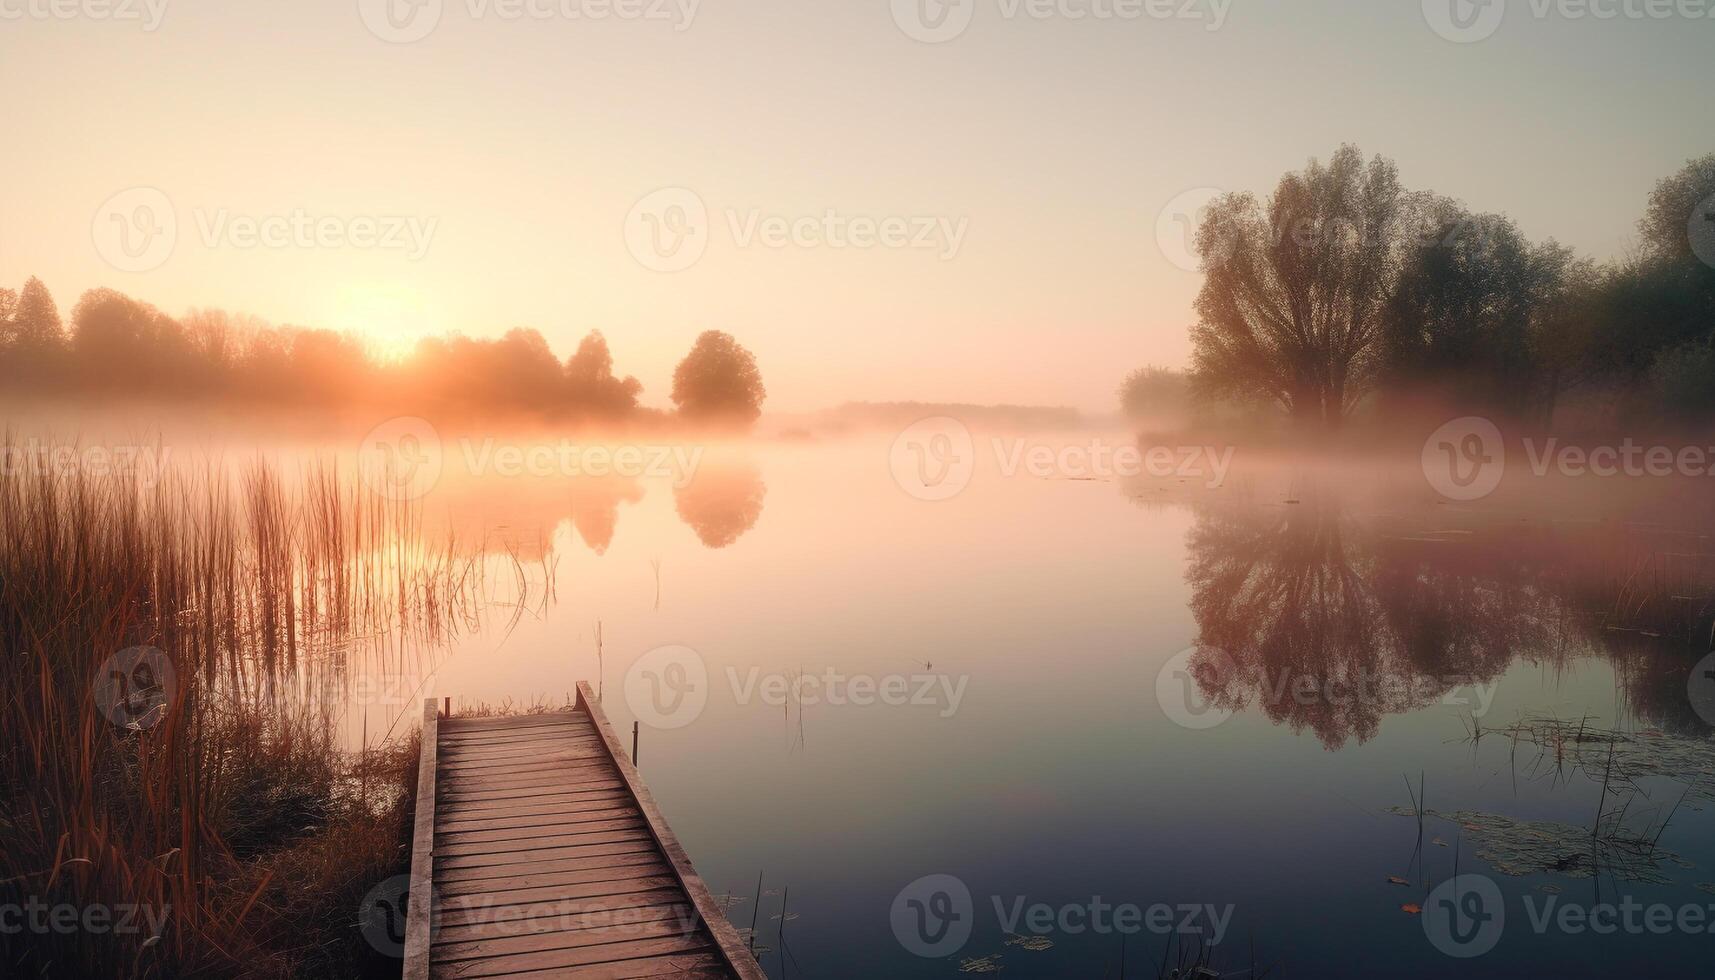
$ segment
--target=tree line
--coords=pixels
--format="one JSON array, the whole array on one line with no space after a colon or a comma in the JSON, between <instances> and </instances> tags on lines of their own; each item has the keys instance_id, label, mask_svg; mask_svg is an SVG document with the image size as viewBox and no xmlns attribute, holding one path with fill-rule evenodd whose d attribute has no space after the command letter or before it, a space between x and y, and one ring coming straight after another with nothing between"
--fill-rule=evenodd
<instances>
[{"instance_id":1,"label":"tree line","mask_svg":"<svg viewBox=\"0 0 1715 980\"><path fill-rule=\"evenodd\" d=\"M1656 185L1638 226L1638 246L1621 259L1598 264L1555 242L1531 242L1506 215L1472 212L1454 200L1402 187L1394 162L1344 145L1330 160L1284 176L1266 200L1244 192L1219 197L1204 214L1194 243L1206 278L1196 301L1189 373L1144 368L1121 386L1122 406L1135 417L1176 399L1266 407L1310 429L1336 429L1354 418L1385 419L1428 406L1503 416L1546 427L1685 426L1715 422L1715 153L1693 161Z\"/></svg>"},{"instance_id":2,"label":"tree line","mask_svg":"<svg viewBox=\"0 0 1715 980\"><path fill-rule=\"evenodd\" d=\"M395 361L376 359L357 336L325 329L271 326L257 319L216 310L193 310L180 319L109 288L84 293L65 324L47 287L33 276L17 291L0 288L0 381L8 392L40 396L67 395L83 400L138 398L156 400L218 400L293 408L373 407L404 413L471 418L526 414L552 421L594 424L682 421L722 427L749 427L758 416L767 393L753 355L726 332L704 331L675 370L671 394L674 416L641 405L642 384L634 377L616 375L607 342L601 331L591 331L563 363L536 329L515 328L496 340L454 335L421 339L408 356Z\"/></svg>"}]
</instances>

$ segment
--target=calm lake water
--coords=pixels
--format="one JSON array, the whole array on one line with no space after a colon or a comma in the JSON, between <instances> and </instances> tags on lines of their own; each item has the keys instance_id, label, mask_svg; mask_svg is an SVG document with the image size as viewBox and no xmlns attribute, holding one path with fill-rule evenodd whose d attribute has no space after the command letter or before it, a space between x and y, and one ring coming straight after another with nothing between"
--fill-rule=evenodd
<instances>
[{"instance_id":1,"label":"calm lake water","mask_svg":"<svg viewBox=\"0 0 1715 980\"><path fill-rule=\"evenodd\" d=\"M1240 456L1226 477L1059 479L1011 473L982 437L970 485L951 499L929 502L903 490L886 439L709 450L692 481L528 477L442 482L425 511L530 563L552 550L557 598L544 609L463 639L437 663L428 688L468 706L562 702L580 678L599 685L616 728L642 719L641 770L713 892L733 894L732 921L755 930L773 977L944 977L1001 968L1008 977L1120 976L1154 976L1167 951L1220 939L1210 964L1224 976L1271 965L1275 976L1595 976L1702 972L1715 945L1715 834L1711 834L1715 752L1688 685L1708 643L1712 497L1706 483L1515 479L1483 502L1441 503L1412 460L1306 466ZM1579 927L1581 909L1632 902L1671 908L1670 930Z\"/></svg>"}]
</instances>

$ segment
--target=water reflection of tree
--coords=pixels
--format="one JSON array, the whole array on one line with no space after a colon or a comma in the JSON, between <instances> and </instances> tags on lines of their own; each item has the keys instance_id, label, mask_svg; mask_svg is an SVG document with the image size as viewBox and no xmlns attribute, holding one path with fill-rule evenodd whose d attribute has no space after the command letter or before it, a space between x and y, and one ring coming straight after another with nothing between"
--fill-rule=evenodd
<instances>
[{"instance_id":1,"label":"water reflection of tree","mask_svg":"<svg viewBox=\"0 0 1715 980\"><path fill-rule=\"evenodd\" d=\"M581 476L571 482L571 519L584 543L598 555L604 554L611 543L616 529L620 503L636 503L644 497L644 488L637 479L610 475L601 477Z\"/></svg>"},{"instance_id":2,"label":"water reflection of tree","mask_svg":"<svg viewBox=\"0 0 1715 980\"><path fill-rule=\"evenodd\" d=\"M675 505L680 518L691 527L705 546L712 548L727 547L752 528L760 517L766 493L766 487L756 466L747 460L704 464L686 484L675 489Z\"/></svg>"},{"instance_id":3,"label":"water reflection of tree","mask_svg":"<svg viewBox=\"0 0 1715 980\"><path fill-rule=\"evenodd\" d=\"M1331 493L1306 492L1300 504L1274 508L1224 507L1201 512L1189 538L1192 609L1200 629L1198 660L1193 665L1205 698L1230 711L1258 702L1272 720L1312 730L1328 748L1373 737L1383 716L1419 708L1460 687L1498 677L1515 653L1565 650L1564 616L1555 600L1529 581L1530 568L1476 560L1453 543L1431 537L1383 536L1350 518Z\"/></svg>"}]
</instances>

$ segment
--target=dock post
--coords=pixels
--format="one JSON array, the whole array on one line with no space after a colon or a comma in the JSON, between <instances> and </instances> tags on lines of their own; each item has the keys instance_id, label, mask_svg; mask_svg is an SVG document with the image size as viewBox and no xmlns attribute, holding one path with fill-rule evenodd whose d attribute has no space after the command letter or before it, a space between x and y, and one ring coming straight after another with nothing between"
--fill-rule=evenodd
<instances>
[{"instance_id":1,"label":"dock post","mask_svg":"<svg viewBox=\"0 0 1715 980\"><path fill-rule=\"evenodd\" d=\"M634 720L633 729L632 764L635 766L638 760L638 751L640 723Z\"/></svg>"}]
</instances>

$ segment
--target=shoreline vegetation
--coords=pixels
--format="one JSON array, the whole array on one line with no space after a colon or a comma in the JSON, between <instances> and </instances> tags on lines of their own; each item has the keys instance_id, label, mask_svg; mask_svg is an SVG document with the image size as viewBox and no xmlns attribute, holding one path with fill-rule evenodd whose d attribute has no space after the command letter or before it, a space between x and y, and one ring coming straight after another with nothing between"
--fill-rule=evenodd
<instances>
[{"instance_id":1,"label":"shoreline vegetation","mask_svg":"<svg viewBox=\"0 0 1715 980\"><path fill-rule=\"evenodd\" d=\"M1192 243L1205 277L1196 302L1188 369L1145 367L1126 377L1118 392L1123 414L1142 425L1249 432L1263 438L1331 441L1349 428L1381 433L1434 417L1426 432L1454 416L1486 416L1514 430L1561 433L1691 431L1715 427L1715 153L1691 161L1651 191L1630 253L1599 264L1554 241L1534 242L1505 214L1473 212L1457 201L1404 187L1394 163L1380 155L1368 161L1349 144L1329 158L1283 176L1271 196L1236 193L1219 196L1203 212Z\"/></svg>"},{"instance_id":2,"label":"shoreline vegetation","mask_svg":"<svg viewBox=\"0 0 1715 980\"><path fill-rule=\"evenodd\" d=\"M9 976L358 976L398 969L367 944L353 923L366 891L405 868L416 753L408 721L346 717L339 708L354 677L424 677L449 639L552 599L552 564L535 576L520 560L472 553L455 539L423 535L417 508L370 495L329 469L310 467L290 486L265 464L102 474L27 464L0 470L0 673L10 736L0 754L0 893L24 907L103 909L112 925L96 942L74 929L0 934L0 948ZM346 743L361 724L362 748Z\"/></svg>"},{"instance_id":3,"label":"shoreline vegetation","mask_svg":"<svg viewBox=\"0 0 1715 980\"><path fill-rule=\"evenodd\" d=\"M563 363L536 329L513 328L496 340L455 334L420 339L409 354L392 360L373 356L359 336L325 329L271 325L259 319L215 310L192 310L179 319L113 289L91 289L80 298L66 323L45 283L31 276L18 291L0 287L0 378L12 402L61 401L83 406L130 402L193 406L222 405L254 412L281 411L331 417L354 414L419 416L435 421L530 420L573 428L657 431L747 432L759 415L767 392L754 356L731 335L717 330L703 331L674 371L670 411L641 404L643 386L634 376L617 377L607 342L600 330L589 332Z\"/></svg>"}]
</instances>

